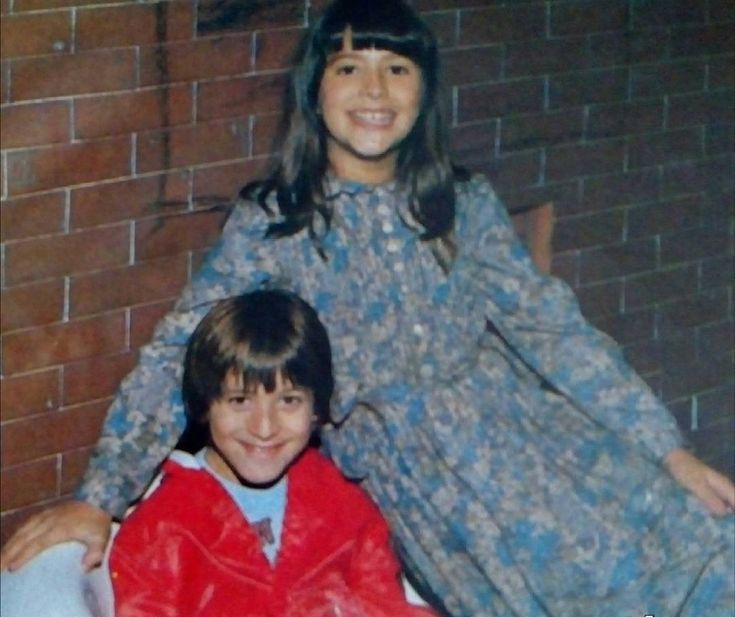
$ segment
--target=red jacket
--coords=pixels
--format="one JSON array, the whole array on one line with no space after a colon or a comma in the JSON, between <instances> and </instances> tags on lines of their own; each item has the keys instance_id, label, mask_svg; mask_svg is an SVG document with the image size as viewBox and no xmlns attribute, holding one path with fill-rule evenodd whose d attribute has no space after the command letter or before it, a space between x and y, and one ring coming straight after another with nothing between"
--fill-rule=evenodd
<instances>
[{"instance_id":1,"label":"red jacket","mask_svg":"<svg viewBox=\"0 0 735 617\"><path fill-rule=\"evenodd\" d=\"M399 580L399 565L392 551L386 523L373 503L358 487L346 481L332 463L314 450L308 450L289 470L286 509L280 549L273 566L262 552L257 535L242 515L238 507L218 481L205 470L185 468L171 461L165 462L163 484L126 519L114 541L110 559L117 617L328 617L431 617L433 612L407 604Z\"/></svg>"}]
</instances>

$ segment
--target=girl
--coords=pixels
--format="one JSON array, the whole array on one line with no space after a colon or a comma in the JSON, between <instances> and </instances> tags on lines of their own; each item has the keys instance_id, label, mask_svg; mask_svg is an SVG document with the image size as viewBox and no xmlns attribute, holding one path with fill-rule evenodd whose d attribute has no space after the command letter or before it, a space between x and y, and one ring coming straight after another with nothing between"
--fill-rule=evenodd
<instances>
[{"instance_id":1,"label":"girl","mask_svg":"<svg viewBox=\"0 0 735 617\"><path fill-rule=\"evenodd\" d=\"M327 334L313 309L294 294L266 289L221 301L201 321L190 340L184 362L183 396L187 418L187 437L196 455L176 450L165 464L163 482L123 523L114 540L110 557L116 617L266 615L293 617L335 614L358 617L432 617L432 611L411 606L403 599L398 563L390 548L388 528L377 509L360 489L344 479L330 461L308 446L319 426L328 420L333 383L330 347Z\"/></svg>"},{"instance_id":2,"label":"girl","mask_svg":"<svg viewBox=\"0 0 735 617\"><path fill-rule=\"evenodd\" d=\"M325 447L346 474L362 480L389 519L416 582L447 613L457 616L696 615L706 607L707 615L732 615L733 519L715 520L735 505L735 489L727 479L685 452L674 420L626 364L613 343L583 320L571 291L562 282L538 274L512 230L503 207L483 177L465 178L448 162L437 94L437 49L432 35L407 5L393 0L335 1L306 34L293 75L282 146L267 181L248 188L204 266L142 354L140 365L123 384L75 503L32 520L7 550L11 556L71 536L86 539L91 563L103 545L110 515L120 515L176 440L183 426L177 372L185 339L213 300L267 284L289 287L311 302L324 317L334 349L337 387L333 415L337 427L324 433Z\"/></svg>"}]
</instances>

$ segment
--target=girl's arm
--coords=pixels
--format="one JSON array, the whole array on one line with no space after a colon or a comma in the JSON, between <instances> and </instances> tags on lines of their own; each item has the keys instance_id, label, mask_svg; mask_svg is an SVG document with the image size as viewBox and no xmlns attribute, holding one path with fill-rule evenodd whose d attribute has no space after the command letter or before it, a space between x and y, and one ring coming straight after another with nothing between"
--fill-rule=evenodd
<instances>
[{"instance_id":1,"label":"girl's arm","mask_svg":"<svg viewBox=\"0 0 735 617\"><path fill-rule=\"evenodd\" d=\"M625 361L619 348L612 339L589 324L581 314L575 295L564 282L538 272L514 231L507 212L486 182L473 181L460 201L458 236L459 255L454 267L465 288L482 303L486 317L526 364L564 396L595 420L640 446L656 461L663 463L666 456L682 450L683 440L675 420L646 384ZM667 467L678 481L705 501L712 511L720 512L731 498L732 483L690 455L684 463L678 455L666 461Z\"/></svg>"}]
</instances>

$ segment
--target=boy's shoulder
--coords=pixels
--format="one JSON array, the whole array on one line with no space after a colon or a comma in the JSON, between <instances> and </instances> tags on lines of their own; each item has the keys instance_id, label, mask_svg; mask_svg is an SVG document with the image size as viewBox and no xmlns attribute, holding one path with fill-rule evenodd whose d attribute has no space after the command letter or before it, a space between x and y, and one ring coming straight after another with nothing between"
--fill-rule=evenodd
<instances>
[{"instance_id":1,"label":"boy's shoulder","mask_svg":"<svg viewBox=\"0 0 735 617\"><path fill-rule=\"evenodd\" d=\"M303 500L316 509L322 509L336 516L342 516L346 511L352 518L361 515L367 517L380 516L377 508L368 495L358 484L346 478L331 460L314 448L308 448L294 465L289 473L290 494Z\"/></svg>"}]
</instances>

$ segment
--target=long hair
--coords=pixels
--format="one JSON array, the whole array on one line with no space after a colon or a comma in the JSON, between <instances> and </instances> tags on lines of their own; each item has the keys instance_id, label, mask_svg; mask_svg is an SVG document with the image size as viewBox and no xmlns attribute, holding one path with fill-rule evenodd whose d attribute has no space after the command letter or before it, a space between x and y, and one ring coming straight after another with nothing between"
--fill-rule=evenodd
<instances>
[{"instance_id":1,"label":"long hair","mask_svg":"<svg viewBox=\"0 0 735 617\"><path fill-rule=\"evenodd\" d=\"M209 436L208 423L210 406L222 395L222 386L227 375L233 371L242 376L245 388L261 385L269 392L274 390L278 374L295 386L310 389L314 398L314 410L320 423L328 422L334 383L331 350L326 330L312 307L294 293L278 290L259 290L221 301L203 318L189 339L185 356L182 390L187 426L178 448L195 451L206 445Z\"/></svg>"},{"instance_id":2,"label":"long hair","mask_svg":"<svg viewBox=\"0 0 735 617\"><path fill-rule=\"evenodd\" d=\"M371 0L363 2L335 0L309 29L298 47L279 138L269 177L264 182L247 185L240 195L257 200L267 211L266 197L274 191L283 220L270 226L266 235L271 238L292 235L305 228L323 257L321 242L330 225L332 213L329 201L324 195L323 180L328 167L326 127L318 112L320 85L329 56L343 48L343 34L350 29L353 49L384 49L409 58L420 68L422 89L419 113L414 126L398 148L396 181L408 191L410 212L422 229L420 236L423 240L436 240L450 245L455 213L455 179L466 179L466 173L452 166L447 150L447 137L441 110L438 70L439 61L436 40L428 27L410 7L400 0Z\"/></svg>"}]
</instances>

